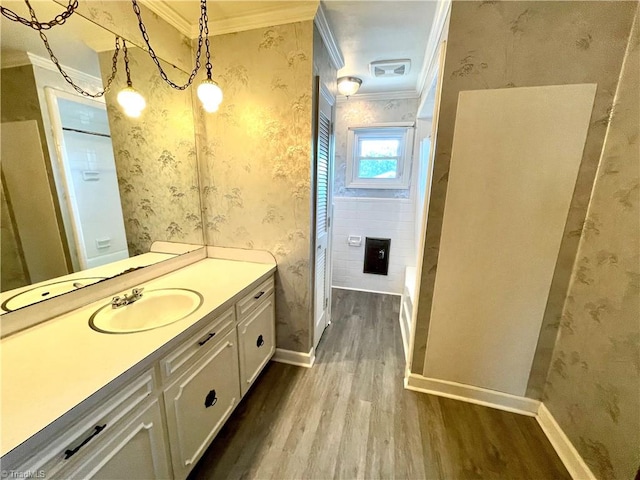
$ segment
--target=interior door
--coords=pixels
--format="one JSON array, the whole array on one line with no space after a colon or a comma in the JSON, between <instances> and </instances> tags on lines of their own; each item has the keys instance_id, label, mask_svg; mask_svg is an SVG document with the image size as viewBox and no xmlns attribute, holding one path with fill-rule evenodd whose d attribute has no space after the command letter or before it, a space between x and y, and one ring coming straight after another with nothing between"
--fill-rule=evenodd
<instances>
[{"instance_id":1,"label":"interior door","mask_svg":"<svg viewBox=\"0 0 640 480\"><path fill-rule=\"evenodd\" d=\"M331 175L333 148L333 107L334 101L331 95L319 81L319 77L316 77L316 98L318 98L315 139L315 253L314 296L315 300L314 309L314 347L317 347L324 330L330 322L330 261L331 197Z\"/></svg>"},{"instance_id":2,"label":"interior door","mask_svg":"<svg viewBox=\"0 0 640 480\"><path fill-rule=\"evenodd\" d=\"M69 223L66 227L74 234L67 240L75 245L76 269L87 269L127 258L129 254L118 186L115 161L106 110L104 103L51 89L45 88L51 117L53 136L58 157L58 165L63 181L61 186L65 191L60 197L61 202L65 202L69 213ZM100 197L100 202L91 201Z\"/></svg>"}]
</instances>

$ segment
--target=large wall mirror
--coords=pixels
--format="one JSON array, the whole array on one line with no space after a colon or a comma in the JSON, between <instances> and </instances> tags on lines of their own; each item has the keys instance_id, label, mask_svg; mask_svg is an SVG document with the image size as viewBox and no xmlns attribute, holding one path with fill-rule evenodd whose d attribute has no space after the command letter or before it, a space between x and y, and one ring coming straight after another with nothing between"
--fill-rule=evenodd
<instances>
[{"instance_id":1,"label":"large wall mirror","mask_svg":"<svg viewBox=\"0 0 640 480\"><path fill-rule=\"evenodd\" d=\"M161 80L156 66L147 53L130 43L128 51L132 82L148 104L138 119L127 116L116 101L117 93L127 85L122 50L118 59L118 72L107 95L96 99L81 95L65 81L53 64L37 31L2 17L0 36L1 56L1 134L2 138L1 259L1 292L3 311L9 311L120 274L129 268L148 265L174 256L175 252L148 253L153 242L161 241L190 244L195 248L204 244L202 226L191 92L172 89ZM52 50L77 85L90 92L99 91L111 74L116 34L74 13L65 24L46 31ZM41 20L53 18L62 8L52 0L35 2L34 6ZM29 16L24 2L2 0L2 5L25 17ZM189 75L168 63L162 63L177 81L184 81ZM24 300L7 307L7 299L28 291L35 293Z\"/></svg>"}]
</instances>

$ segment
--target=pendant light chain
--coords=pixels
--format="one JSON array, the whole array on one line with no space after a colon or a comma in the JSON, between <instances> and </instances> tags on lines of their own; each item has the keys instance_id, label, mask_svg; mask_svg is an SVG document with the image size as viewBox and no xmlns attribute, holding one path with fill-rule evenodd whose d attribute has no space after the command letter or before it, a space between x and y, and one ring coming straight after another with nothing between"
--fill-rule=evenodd
<instances>
[{"instance_id":1,"label":"pendant light chain","mask_svg":"<svg viewBox=\"0 0 640 480\"><path fill-rule=\"evenodd\" d=\"M35 19L33 10L29 4L28 4L32 18L31 20L21 17L13 11L5 7L0 6L0 10L3 16L12 21L18 22L39 31L48 30L55 26L64 24L69 17L75 12L79 5L79 0L69 0L69 3L65 11L57 15L51 20L47 22L40 22Z\"/></svg>"},{"instance_id":2,"label":"pendant light chain","mask_svg":"<svg viewBox=\"0 0 640 480\"><path fill-rule=\"evenodd\" d=\"M137 0L131 0L134 12L138 20L140 30L149 54L156 65L162 79L171 87L178 90L185 90L192 85L201 67L202 48L204 43L206 61L205 65L207 78L198 88L198 96L201 100L206 111L211 112L216 111L222 99L222 93L218 85L212 79L212 66L211 61L207 6L207 0L200 0L200 9L198 43L196 52L195 65L185 84L179 85L170 80L152 46ZM12 21L19 22L37 31L52 61L63 78L75 91L84 96L92 98L98 98L104 96L110 89L117 73L117 62L120 49L120 37L115 36L115 49L112 59L112 71L105 83L104 89L96 93L90 93L74 83L73 79L66 73L52 49L45 32L54 26L63 24L78 8L79 0L70 0L66 10L59 14L52 20L48 22L39 22L35 11L28 0L24 0L30 12L31 20L21 17L12 10L0 6L1 14ZM128 102L136 105L136 112L132 112L132 116L138 116L145 105L144 98L133 89L126 41L122 38L122 44L127 78ZM131 92L140 98L132 100ZM120 91L119 97L125 91Z\"/></svg>"},{"instance_id":3,"label":"pendant light chain","mask_svg":"<svg viewBox=\"0 0 640 480\"><path fill-rule=\"evenodd\" d=\"M178 90L184 90L192 84L201 66L200 60L203 41L203 34L206 30L208 34L208 28L207 24L208 20L206 0L201 0L201 13L199 21L199 28L198 45L196 53L196 57L195 66L185 84L179 85L170 80L161 65L160 61L150 43L150 39L142 19L140 8L136 0L132 0L133 9L138 19L140 31L145 42L150 56L156 65L162 79L171 87ZM211 65L208 59L207 64L208 72ZM206 41L208 54L208 35Z\"/></svg>"},{"instance_id":4,"label":"pendant light chain","mask_svg":"<svg viewBox=\"0 0 640 480\"><path fill-rule=\"evenodd\" d=\"M73 79L66 73L60 64L51 47L47 37L42 29L39 29L38 32L51 59L54 64L67 83L73 87L75 91L84 96L92 98L100 98L109 90L117 72L117 61L120 48L120 39L116 35L115 42L115 50L112 59L112 71L110 76L107 80L104 89L94 94L86 91L74 83ZM33 24L40 24L36 16L35 11L28 1L30 0L24 0L29 9Z\"/></svg>"},{"instance_id":5,"label":"pendant light chain","mask_svg":"<svg viewBox=\"0 0 640 480\"><path fill-rule=\"evenodd\" d=\"M206 63L207 79L212 80L212 65L210 61L210 45L208 23L208 18L206 12L206 0L203 0L204 7L205 11L205 18L204 16L205 23L204 27L205 35L205 41Z\"/></svg>"},{"instance_id":6,"label":"pendant light chain","mask_svg":"<svg viewBox=\"0 0 640 480\"><path fill-rule=\"evenodd\" d=\"M128 87L132 87L131 75L130 72L129 63L128 52L126 44L126 40L123 39L123 47L122 45L123 50L125 66L126 75L127 79L127 85Z\"/></svg>"}]
</instances>

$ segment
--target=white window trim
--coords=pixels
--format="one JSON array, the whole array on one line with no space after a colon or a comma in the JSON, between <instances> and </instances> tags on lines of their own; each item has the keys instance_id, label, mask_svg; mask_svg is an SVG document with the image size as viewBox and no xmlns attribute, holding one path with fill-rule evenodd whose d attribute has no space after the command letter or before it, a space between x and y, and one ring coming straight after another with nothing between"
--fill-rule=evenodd
<instances>
[{"instance_id":1,"label":"white window trim","mask_svg":"<svg viewBox=\"0 0 640 480\"><path fill-rule=\"evenodd\" d=\"M353 125L348 128L347 151L347 155L346 188L377 189L400 189L405 190L410 188L410 173L413 154L414 122L390 122L362 125ZM356 176L358 170L354 164L356 157L357 139L358 133L379 129L402 129L404 138L402 155L400 159L398 177L391 179L387 178L383 179L381 178L363 179Z\"/></svg>"}]
</instances>

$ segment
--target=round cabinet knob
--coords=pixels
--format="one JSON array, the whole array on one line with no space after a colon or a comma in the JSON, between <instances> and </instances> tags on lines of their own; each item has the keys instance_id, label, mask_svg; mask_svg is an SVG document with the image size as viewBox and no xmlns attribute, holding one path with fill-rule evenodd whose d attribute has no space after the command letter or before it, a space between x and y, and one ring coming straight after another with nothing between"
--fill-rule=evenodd
<instances>
[{"instance_id":1,"label":"round cabinet knob","mask_svg":"<svg viewBox=\"0 0 640 480\"><path fill-rule=\"evenodd\" d=\"M258 348L262 347L264 344L264 342L263 335L259 335L257 339L256 344Z\"/></svg>"}]
</instances>

